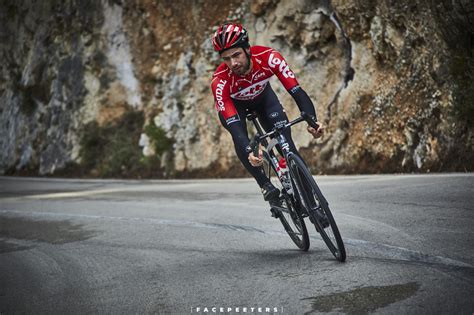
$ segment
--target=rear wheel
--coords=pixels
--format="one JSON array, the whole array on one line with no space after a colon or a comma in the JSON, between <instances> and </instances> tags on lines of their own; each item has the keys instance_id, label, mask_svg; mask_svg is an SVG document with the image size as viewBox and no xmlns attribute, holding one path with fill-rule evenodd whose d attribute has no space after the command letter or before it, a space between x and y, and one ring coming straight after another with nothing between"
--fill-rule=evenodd
<instances>
[{"instance_id":1,"label":"rear wheel","mask_svg":"<svg viewBox=\"0 0 474 315\"><path fill-rule=\"evenodd\" d=\"M290 155L288 163L291 176L293 180L296 191L294 196L298 196L304 209L306 210L311 221L314 224L317 231L321 236L326 244L337 260L344 262L346 258L345 248L340 233L330 210L327 202L320 190L311 174L302 159L296 155Z\"/></svg>"},{"instance_id":2,"label":"rear wheel","mask_svg":"<svg viewBox=\"0 0 474 315\"><path fill-rule=\"evenodd\" d=\"M272 205L274 214L276 214L280 220L285 230L296 245L299 248L304 251L308 251L310 244L309 237L304 220L300 214L296 210L295 203L292 196L286 193L280 180L275 171L267 161L266 162L264 168L267 176L268 176L274 186L278 188L281 192L279 205Z\"/></svg>"}]
</instances>

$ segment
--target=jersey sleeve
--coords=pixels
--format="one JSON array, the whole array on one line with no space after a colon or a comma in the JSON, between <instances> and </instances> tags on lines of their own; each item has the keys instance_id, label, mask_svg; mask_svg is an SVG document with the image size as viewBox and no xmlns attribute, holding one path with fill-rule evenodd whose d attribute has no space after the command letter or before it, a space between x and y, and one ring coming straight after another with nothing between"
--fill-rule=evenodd
<instances>
[{"instance_id":1,"label":"jersey sleeve","mask_svg":"<svg viewBox=\"0 0 474 315\"><path fill-rule=\"evenodd\" d=\"M285 88L288 91L298 85L298 82L293 72L285 60L279 52L272 50L268 56L268 65L273 73L276 75Z\"/></svg>"},{"instance_id":2,"label":"jersey sleeve","mask_svg":"<svg viewBox=\"0 0 474 315\"><path fill-rule=\"evenodd\" d=\"M224 119L226 120L233 116L238 115L234 104L230 96L229 80L215 76L212 81L211 87L214 97L216 110L221 113Z\"/></svg>"},{"instance_id":3,"label":"jersey sleeve","mask_svg":"<svg viewBox=\"0 0 474 315\"><path fill-rule=\"evenodd\" d=\"M300 111L303 111L314 117L316 120L316 115L315 108L311 100L304 90L300 87L294 73L290 68L281 54L275 50L271 50L268 55L267 63L272 72L276 75L286 89L294 99Z\"/></svg>"}]
</instances>

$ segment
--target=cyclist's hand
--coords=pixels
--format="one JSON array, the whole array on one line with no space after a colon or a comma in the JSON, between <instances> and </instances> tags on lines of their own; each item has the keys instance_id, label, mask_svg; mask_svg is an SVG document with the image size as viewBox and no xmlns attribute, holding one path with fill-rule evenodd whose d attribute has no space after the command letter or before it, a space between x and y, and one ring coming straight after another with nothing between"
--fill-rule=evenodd
<instances>
[{"instance_id":1,"label":"cyclist's hand","mask_svg":"<svg viewBox=\"0 0 474 315\"><path fill-rule=\"evenodd\" d=\"M316 139L322 137L323 134L325 129L322 123L318 122L315 123L318 125L318 128L316 129L309 126L307 127L307 131Z\"/></svg>"},{"instance_id":2,"label":"cyclist's hand","mask_svg":"<svg viewBox=\"0 0 474 315\"><path fill-rule=\"evenodd\" d=\"M263 152L261 148L259 148L259 156L257 157L254 156L253 152L249 153L248 159L250 163L253 167L257 167L262 165L263 163Z\"/></svg>"}]
</instances>

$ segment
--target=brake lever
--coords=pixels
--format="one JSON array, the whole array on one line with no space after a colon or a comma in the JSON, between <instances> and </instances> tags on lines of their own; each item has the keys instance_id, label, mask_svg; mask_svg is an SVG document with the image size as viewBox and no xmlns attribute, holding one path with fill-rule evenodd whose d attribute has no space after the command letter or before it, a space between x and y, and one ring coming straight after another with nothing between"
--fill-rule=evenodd
<instances>
[{"instance_id":1,"label":"brake lever","mask_svg":"<svg viewBox=\"0 0 474 315\"><path fill-rule=\"evenodd\" d=\"M317 129L319 128L318 124L316 122L310 115L303 111L302 113L301 111L301 115L304 119L312 128Z\"/></svg>"}]
</instances>

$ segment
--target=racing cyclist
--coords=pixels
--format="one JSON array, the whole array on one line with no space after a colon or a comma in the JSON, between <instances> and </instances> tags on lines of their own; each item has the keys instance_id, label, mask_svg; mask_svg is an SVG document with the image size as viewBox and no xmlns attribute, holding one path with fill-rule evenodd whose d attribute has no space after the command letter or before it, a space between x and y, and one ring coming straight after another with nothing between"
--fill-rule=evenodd
<instances>
[{"instance_id":1,"label":"racing cyclist","mask_svg":"<svg viewBox=\"0 0 474 315\"><path fill-rule=\"evenodd\" d=\"M254 177L261 189L265 201L271 202L278 200L280 192L269 180L261 166L263 162L262 151L257 157L252 153L248 154L246 149L250 141L247 133L246 118L246 110L255 111L262 126L267 132L275 126L284 124L288 122L288 117L268 81L274 74L294 99L300 111L303 111L311 116L317 121L314 105L308 95L300 86L294 74L280 53L271 48L262 46L254 46L250 47L248 34L241 24L235 23L227 23L220 26L214 34L212 40L214 50L219 53L223 61L213 74L211 85L216 107L221 124L231 134L237 156L249 173ZM324 131L322 124L318 122L317 129L308 126L307 131L315 138L321 137ZM286 128L284 134L292 151L297 152L296 148L292 139L290 128Z\"/></svg>"}]
</instances>

